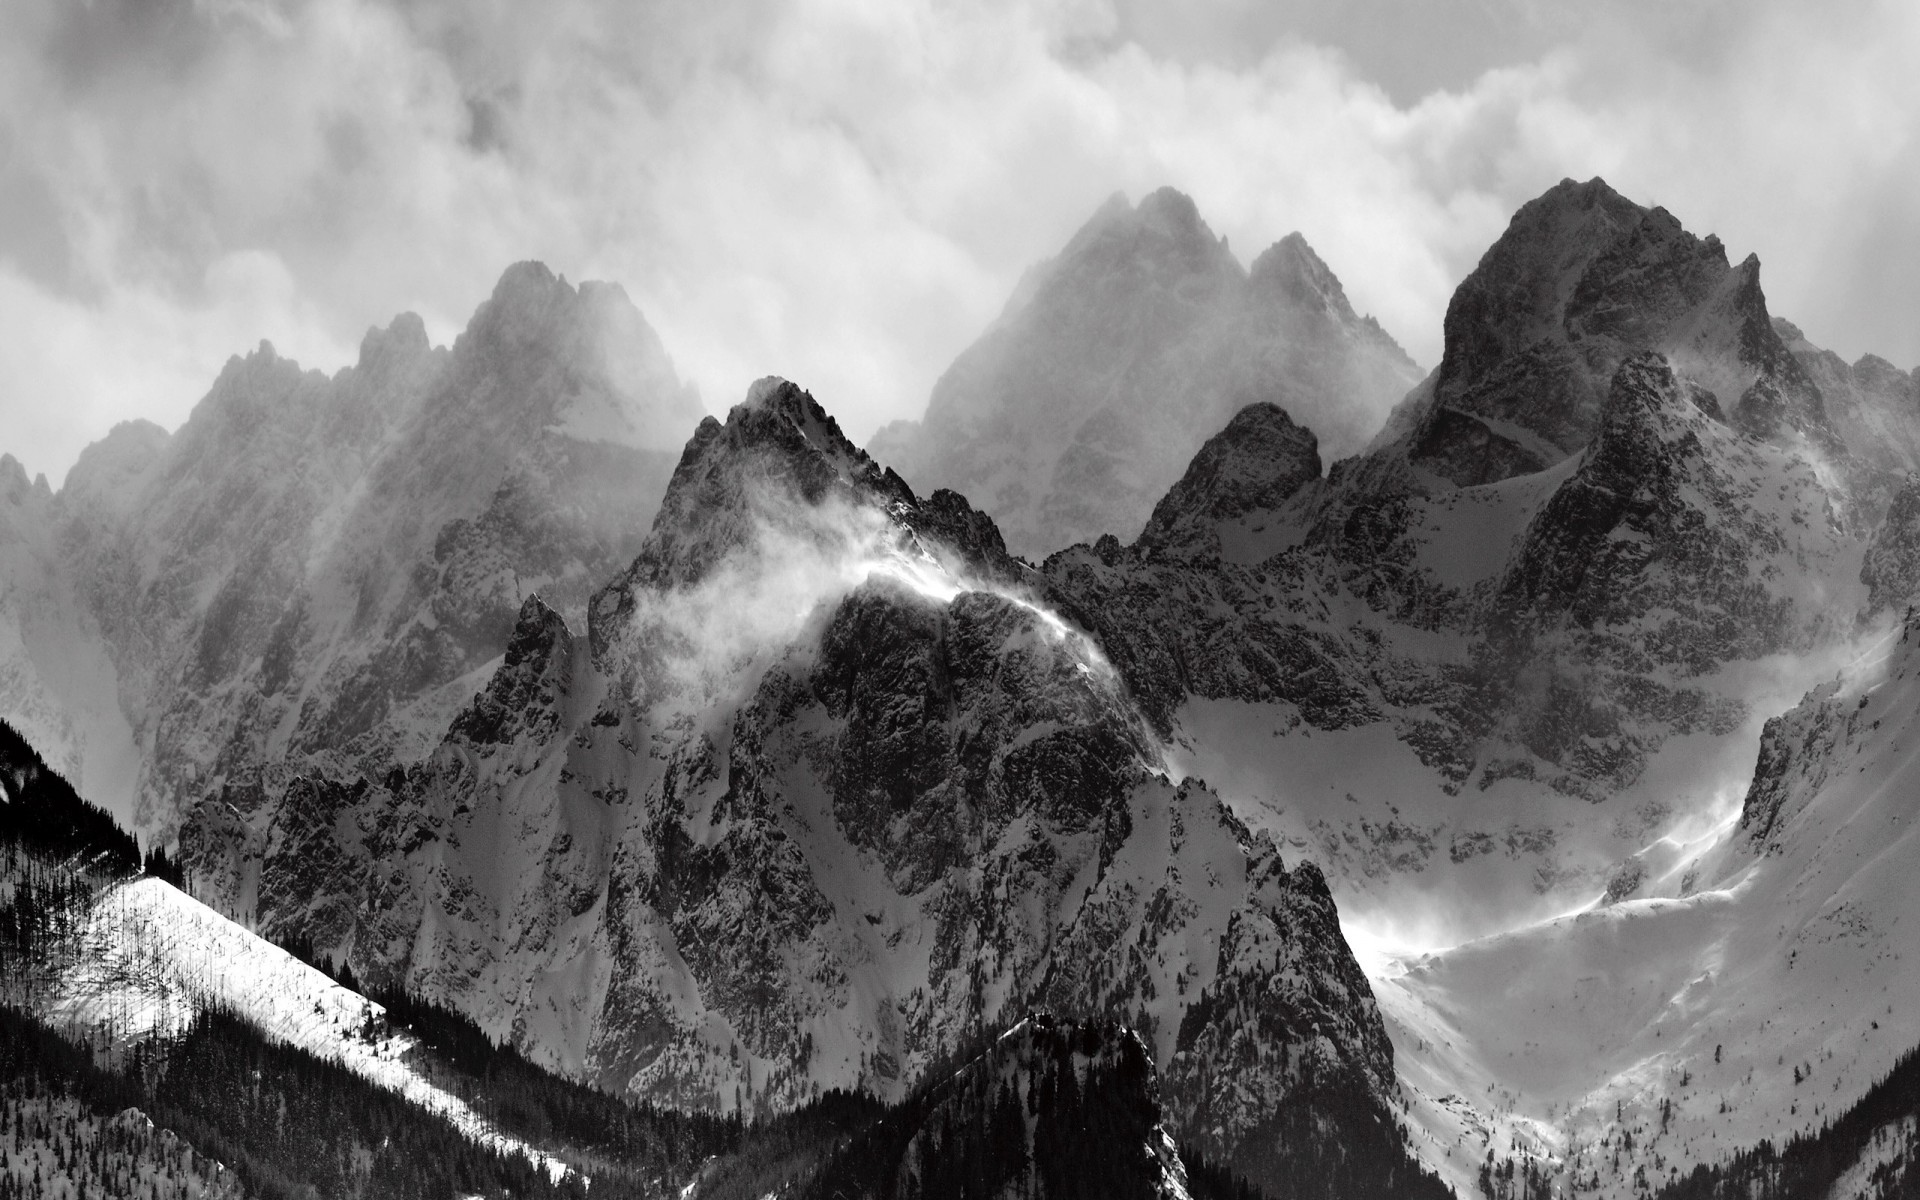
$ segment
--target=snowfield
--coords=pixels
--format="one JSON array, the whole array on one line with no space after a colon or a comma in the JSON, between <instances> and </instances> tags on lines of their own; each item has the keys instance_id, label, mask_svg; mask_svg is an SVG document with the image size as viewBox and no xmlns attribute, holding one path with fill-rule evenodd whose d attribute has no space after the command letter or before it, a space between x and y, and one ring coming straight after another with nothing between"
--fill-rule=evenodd
<instances>
[{"instance_id":1,"label":"snowfield","mask_svg":"<svg viewBox=\"0 0 1920 1200\"><path fill-rule=\"evenodd\" d=\"M1920 806L1920 636L1909 626L1781 720L1775 741L1796 751L1775 774L1783 799L1770 837L1753 807L1690 846L1653 845L1644 896L1608 903L1439 951L1363 957L1392 1037L1419 1150L1465 1194L1487 1153L1537 1156L1593 1194L1623 1197L1754 1144L1817 1131L1856 1102L1902 1053L1920 1042L1920 1015L1908 1000L1920 986L1920 924L1909 915ZM1881 1141L1889 1146L1907 1135L1891 1129Z\"/></svg>"},{"instance_id":2,"label":"snowfield","mask_svg":"<svg viewBox=\"0 0 1920 1200\"><path fill-rule=\"evenodd\" d=\"M522 1154L558 1180L569 1171L563 1162L497 1130L460 1098L429 1082L415 1066L424 1052L416 1037L386 1025L384 1009L158 879L141 878L108 887L94 901L74 964L60 977L43 1020L69 1031L106 1031L122 1041L184 1033L200 1010L224 1008L255 1024L276 1040L334 1062L428 1110L444 1116L474 1140L502 1152Z\"/></svg>"}]
</instances>

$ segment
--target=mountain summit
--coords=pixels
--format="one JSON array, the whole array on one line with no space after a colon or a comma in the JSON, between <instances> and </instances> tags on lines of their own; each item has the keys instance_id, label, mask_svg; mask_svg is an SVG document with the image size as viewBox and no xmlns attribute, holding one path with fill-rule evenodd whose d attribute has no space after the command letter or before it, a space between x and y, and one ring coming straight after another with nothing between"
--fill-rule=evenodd
<instances>
[{"instance_id":1,"label":"mountain summit","mask_svg":"<svg viewBox=\"0 0 1920 1200\"><path fill-rule=\"evenodd\" d=\"M787 1110L824 1089L856 1087L895 1099L932 1063L980 1031L1029 1009L1126 1016L1209 1158L1277 1181L1339 1157L1340 1135L1320 1129L1322 1105L1338 1103L1337 1125L1391 1130L1392 1051L1320 873L1251 831L1202 783L1169 776L1162 745L1093 640L1038 600L1039 576L1001 551L993 524L949 491L923 498L850 444L814 398L786 381L762 380L724 421L706 419L689 441L635 564L592 600L587 638L530 598L495 676L424 763L376 777L281 777L229 788L197 807L181 839L198 893L223 910L346 959L360 978L401 984L460 1009L548 1064L663 1103L749 1113Z\"/></svg>"},{"instance_id":2,"label":"mountain summit","mask_svg":"<svg viewBox=\"0 0 1920 1200\"><path fill-rule=\"evenodd\" d=\"M1299 234L1291 234L1243 268L1185 195L1166 187L1130 206L1117 195L1096 213L1057 256L1030 272L998 321L952 364L936 385L923 420L891 424L875 436L868 449L908 477L959 490L995 516L1012 549L1032 557L1106 533L1132 538L1209 433L1250 402L1279 402L1336 456L1361 448L1381 414L1418 380L1421 372L1375 322L1354 312L1338 281Z\"/></svg>"},{"instance_id":3,"label":"mountain summit","mask_svg":"<svg viewBox=\"0 0 1920 1200\"><path fill-rule=\"evenodd\" d=\"M1413 462L1457 485L1491 482L1548 467L1584 447L1596 430L1611 377L1623 361L1641 351L1658 350L1713 394L1718 408L1742 430L1768 436L1798 432L1829 449L1837 445L1817 389L1773 329L1760 288L1756 257L1731 266L1717 237L1695 238L1667 210L1636 205L1597 178L1580 184L1568 179L1524 206L1454 294L1446 311L1443 362L1388 433L1404 432Z\"/></svg>"}]
</instances>

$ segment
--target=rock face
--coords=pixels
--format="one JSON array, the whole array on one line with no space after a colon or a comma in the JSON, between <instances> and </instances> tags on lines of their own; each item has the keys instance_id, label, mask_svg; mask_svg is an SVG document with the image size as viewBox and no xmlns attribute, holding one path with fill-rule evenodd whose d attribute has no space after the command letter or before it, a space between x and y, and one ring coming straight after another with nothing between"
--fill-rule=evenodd
<instances>
[{"instance_id":1,"label":"rock face","mask_svg":"<svg viewBox=\"0 0 1920 1200\"><path fill-rule=\"evenodd\" d=\"M1033 1006L1126 1018L1180 1096L1176 1128L1205 1112L1208 1153L1248 1171L1277 1172L1309 1150L1269 1144L1310 1095L1342 1097L1348 1117L1389 1122L1393 1054L1318 872L1287 866L1201 783L1165 778L1160 742L1096 644L1035 600L1037 577L1003 554L990 524L950 493L925 501L845 440L811 397L788 383L763 380L725 422L705 422L690 441L636 562L592 601L586 637L529 599L494 679L425 762L379 779L270 778L201 804L183 832L182 851L200 893L220 907L347 957L362 978L397 981L451 1003L556 1065L667 1103L732 1110L784 1109L826 1088L860 1086L892 1098L976 1030Z\"/></svg>"},{"instance_id":2,"label":"rock face","mask_svg":"<svg viewBox=\"0 0 1920 1200\"><path fill-rule=\"evenodd\" d=\"M1246 270L1205 225L1189 197L1163 188L1131 207L1118 195L1092 217L1057 257L1031 270L997 322L936 383L924 419L883 428L869 449L911 479L958 490L993 515L1015 552L1033 557L1108 533L1133 538L1208 434L1249 403L1278 403L1336 453L1353 452L1371 435L1379 415L1419 379L1421 372L1371 318L1355 314L1336 278L1297 232L1269 248Z\"/></svg>"},{"instance_id":3,"label":"rock face","mask_svg":"<svg viewBox=\"0 0 1920 1200\"><path fill-rule=\"evenodd\" d=\"M1868 545L1861 567L1861 580L1869 589L1864 617L1873 618L1886 613L1897 614L1920 602L1920 477L1910 477L1893 494L1881 524Z\"/></svg>"},{"instance_id":4,"label":"rock face","mask_svg":"<svg viewBox=\"0 0 1920 1200\"><path fill-rule=\"evenodd\" d=\"M1827 609L1824 573L1846 561L1849 540L1813 462L1732 429L1705 410L1699 391L1658 355L1644 354L1619 368L1589 446L1560 470L1466 500L1402 487L1386 462L1351 464L1342 479L1298 483L1317 463L1289 448L1275 463L1279 501L1266 507L1193 501L1244 434L1232 427L1207 447L1140 541L1128 549L1111 540L1054 555L1044 567L1054 602L1095 633L1147 713L1169 732L1194 700L1285 706L1310 728L1336 732L1383 722L1454 790L1475 779L1485 788L1512 771L1596 799L1631 785L1665 737L1698 729L1729 731L1742 717L1741 703L1702 685L1724 664L1814 644L1847 628L1852 615ZM1192 509L1233 513L1231 523L1171 518ZM1450 642L1409 641L1411 631L1442 633Z\"/></svg>"},{"instance_id":5,"label":"rock face","mask_svg":"<svg viewBox=\"0 0 1920 1200\"><path fill-rule=\"evenodd\" d=\"M1852 971L1861 997L1911 983L1894 921L1899 860L1860 838L1903 839L1907 693L1854 680L1761 730L1810 685L1879 661L1863 638L1910 597L1911 498L1886 483L1896 459L1853 452L1839 431L1867 402L1828 408L1809 358L1768 317L1756 270L1598 184L1560 186L1524 210L1449 309L1446 360L1369 450L1323 470L1319 437L1256 389L1167 481L1129 544L1110 533L1032 564L1012 556L996 522L952 490L923 495L847 438L812 396L774 378L687 440L644 541L592 580L585 565L496 570L572 543L526 516L417 518L427 496L368 467L356 494L383 496L285 553L322 564L302 617L217 600L239 567L131 590L98 619L111 644L159 628L211 713L254 712L290 746L347 745L327 756L234 749L181 829L181 851L199 896L276 937L303 939L376 983L406 983L564 1071L675 1106L782 1111L836 1086L896 1099L995 1024L1038 1008L1125 1021L1159 1074L1171 1133L1278 1194L1395 1192L1340 1172L1399 1153L1395 1080L1436 1167L1470 1190L1483 1148L1524 1144L1585 1190L1602 1151L1655 1172L1706 1145L1718 1115L1660 1072L1709 1073L1710 1030L1763 1047L1776 1018L1742 996L1790 999L1798 1054L1824 1054L1833 999L1794 973L1794 952ZM1212 351L1258 279L1289 305L1338 295L1299 245L1243 277L1177 194L1099 216L941 386L1046 378L1031 412L1009 402L928 415L957 460L1066 485L1041 452L1085 437L1141 379L1223 380L1247 358ZM431 737L392 738L395 690L343 710L357 672L416 661L464 667ZM155 541L214 557L244 489ZM503 339L539 394L550 369L496 312L464 353ZM383 630L380 656L317 658L312 630ZM148 461L131 438L118 469L159 480L197 444L184 430ZM1721 1078L1772 1120L1800 1114L1790 1086ZM91 580L147 568L135 542L82 559ZM143 625L166 596L210 596L199 624ZM226 716L155 726L170 746L204 746ZM1642 1135L1660 1099L1673 1097L1688 1146ZM1848 1016L1849 1088L1877 1027L1858 1005ZM1070 494L1100 510L1125 474L1104 466ZM533 505L602 529L590 472L577 505ZM246 368L298 395L317 384L261 356ZM572 445L549 418L513 443ZM1396 934L1437 949L1386 967ZM293 668L276 684L273 631L286 628ZM1745 838L1723 832L1750 774ZM287 575L276 548L244 577ZM1857 879L1877 890L1861 912L1842 893ZM1363 974L1340 920L1374 956Z\"/></svg>"},{"instance_id":6,"label":"rock face","mask_svg":"<svg viewBox=\"0 0 1920 1200\"><path fill-rule=\"evenodd\" d=\"M1237 549L1245 541L1242 518L1275 510L1304 486L1317 481L1323 472L1316 437L1273 404L1259 403L1241 410L1199 450L1186 473L1155 507L1139 540L1143 546L1179 553L1219 556L1231 541Z\"/></svg>"},{"instance_id":7,"label":"rock face","mask_svg":"<svg viewBox=\"0 0 1920 1200\"><path fill-rule=\"evenodd\" d=\"M1628 357L1651 349L1663 353L1714 397L1714 403L1737 428L1767 436L1798 432L1827 447L1835 442L1817 389L1773 329L1760 288L1757 258L1731 266L1717 238L1696 239L1666 210L1641 208L1596 179L1580 184L1567 180L1522 208L1448 304L1444 357L1430 384L1398 426L1414 463L1457 486L1486 483L1545 469L1583 448L1596 432L1613 373Z\"/></svg>"},{"instance_id":8,"label":"rock face","mask_svg":"<svg viewBox=\"0 0 1920 1200\"><path fill-rule=\"evenodd\" d=\"M576 289L534 262L512 267L451 350L430 348L421 321L409 314L366 336L357 364L329 378L280 358L268 345L231 362L183 428L170 438L151 426L124 426L83 455L60 495L42 500L47 578L70 590L74 601L60 607L104 653L106 705L84 694L67 712L112 706L124 750L78 753L83 778L118 771L102 798L151 829L170 830L180 810L239 769L322 754L370 767L424 756L498 656L524 598L535 590L580 621L589 592L632 558L673 464L672 449L702 414L695 395L678 382L654 334L616 286L588 283ZM8 712L31 712L32 688L16 683L4 693Z\"/></svg>"}]
</instances>

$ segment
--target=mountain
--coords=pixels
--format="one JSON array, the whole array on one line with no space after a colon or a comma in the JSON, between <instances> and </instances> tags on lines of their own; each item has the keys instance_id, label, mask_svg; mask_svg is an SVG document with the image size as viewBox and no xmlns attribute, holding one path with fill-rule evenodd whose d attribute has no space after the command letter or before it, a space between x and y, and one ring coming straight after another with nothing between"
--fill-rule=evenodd
<instances>
[{"instance_id":1,"label":"mountain","mask_svg":"<svg viewBox=\"0 0 1920 1200\"><path fill-rule=\"evenodd\" d=\"M1920 493L1901 457L1920 435L1898 371L1838 364L1770 315L1757 268L1595 181L1561 184L1523 208L1450 305L1442 365L1358 454L1267 391L1212 412L1129 527L1027 562L991 513L853 445L813 396L774 378L684 440L643 539L506 585L485 569L392 570L459 517L413 518L458 488L419 462L486 462L480 417L365 484L392 502L341 515L311 576L392 616L335 658L291 656L308 703L276 709L266 654L134 678L229 681L171 703L170 746L201 747L238 712L281 712L286 751L239 728L185 798L178 854L196 903L154 878L47 902L67 916L129 911L44 994L117 997L43 1011L147 1020L174 1010L114 992L120 979L205 980L208 961L259 961L255 930L420 1015L419 1052L469 1051L756 1135L714 1150L713 1195L929 1190L962 1176L1037 1191L1084 1147L1029 1156L1065 1086L1114 1147L1112 1189L1298 1195L1634 1196L1755 1179L1890 1180L1906 1131L1871 1089L1920 1034L1900 1003L1915 956L1907 925ZM1100 216L966 361L1061 365L1060 413L1085 381L1148 378L1086 347L1202 346L1190 362L1240 363L1268 325L1232 326L1246 278L1174 193ZM67 570L74 596L149 596L108 585L138 562L225 561L235 501L137 543L78 539L76 511L138 524L165 507L78 474L59 497L15 479L14 544ZM352 727L334 684L456 628L472 640L433 702ZM135 428L97 455L101 479L162 480L177 515L214 470L169 439ZM286 965L220 989L298 1033L343 997ZM1051 443L1012 419L947 430L953 445L1060 485L1022 455ZM244 605L165 644L182 664L277 627ZM107 646L130 645L150 601L85 605ZM173 928L211 950L181 977L148 961ZM511 341L492 314L437 363ZM1114 492L1090 474L1088 512ZM460 624L469 602L497 625Z\"/></svg>"},{"instance_id":2,"label":"mountain","mask_svg":"<svg viewBox=\"0 0 1920 1200\"><path fill-rule=\"evenodd\" d=\"M1132 537L1212 429L1251 402L1278 402L1339 454L1359 449L1373 432L1379 417L1422 373L1372 318L1356 315L1338 280L1298 232L1285 237L1244 267L1203 222L1191 198L1165 187L1130 205L1116 194L1077 232L1060 254L1030 270L996 322L937 381L922 420L892 423L877 434L868 449L910 479L963 492L992 514L1014 552L1034 557L1108 532Z\"/></svg>"},{"instance_id":3,"label":"mountain","mask_svg":"<svg viewBox=\"0 0 1920 1200\"><path fill-rule=\"evenodd\" d=\"M1131 546L1111 537L1054 554L1042 565L1048 603L1090 631L1168 746L1173 770L1206 778L1241 821L1321 865L1383 1008L1418 1150L1456 1187L1516 1197L1574 1185L1611 1195L1792 1128L1808 1106L1786 1086L1743 1077L1780 1045L1832 1058L1822 1086L1847 1103L1920 1031L1889 1024L1867 988L1833 991L1828 973L1793 974L1808 952L1779 933L1813 925L1839 876L1784 881L1726 847L1755 762L1803 739L1766 723L1801 693L1866 655L1912 596L1911 497L1882 500L1888 471L1849 449L1818 387L1775 335L1753 263L1726 274L1719 250L1595 184L1558 187L1522 212L1451 306L1444 366L1367 453L1322 469L1318 448L1280 409L1249 405L1204 447ZM1525 455L1459 457L1432 431L1486 421L1499 396ZM1834 872L1848 856L1824 827L1794 840ZM1883 890L1860 907L1875 928L1898 921L1903 905ZM1738 1081L1710 1057L1720 1042L1742 1067ZM1752 1113L1729 1121L1721 1101Z\"/></svg>"},{"instance_id":4,"label":"mountain","mask_svg":"<svg viewBox=\"0 0 1920 1200\"><path fill-rule=\"evenodd\" d=\"M1637 206L1597 179L1580 184L1569 179L1524 206L1450 299L1445 321L1446 346L1440 366L1382 435L1401 437L1414 464L1457 485L1488 483L1548 468L1584 447L1597 431L1613 373L1632 355L1657 350L1700 386L1734 428L1766 436L1802 435L1829 453L1837 444L1818 389L1772 327L1760 287L1757 257L1731 266L1717 237L1695 238L1666 209Z\"/></svg>"},{"instance_id":5,"label":"mountain","mask_svg":"<svg viewBox=\"0 0 1920 1200\"><path fill-rule=\"evenodd\" d=\"M1920 410L1920 373L1902 370L1876 355L1865 354L1850 365L1836 353L1814 346L1792 322L1776 317L1772 324L1781 341L1822 394L1830 422L1851 451L1855 501L1864 509L1862 525L1876 523L1900 485L1920 468L1920 426L1915 419Z\"/></svg>"},{"instance_id":6,"label":"mountain","mask_svg":"<svg viewBox=\"0 0 1920 1200\"><path fill-rule=\"evenodd\" d=\"M1675 1030L1655 1019L1723 920L1758 938L1775 908L1724 905L1714 848L1770 718L1878 632L1861 612L1905 586L1903 526L1870 527L1873 481L1768 316L1756 271L1597 183L1557 187L1523 213L1456 300L1443 369L1367 452L1325 466L1318 436L1273 402L1246 404L1200 447L1125 544L1111 534L1029 565L1009 555L994 522L951 491L926 497L845 439L811 397L775 380L693 434L640 554L589 603L586 628L529 599L500 668L424 763L383 773L285 768L235 778L190 815L181 843L198 894L224 911L445 1002L551 1067L679 1105L780 1113L842 1086L899 1100L933 1061L1000 1016L1032 1006L1123 1018L1152 1050L1172 1131L1205 1160L1289 1193L1307 1179L1361 1194L1330 1148L1376 1163L1412 1149L1459 1190L1584 1182L1604 1155L1608 1190L1717 1152L1677 1079L1707 1074L1698 1046L1673 1078L1651 1068ZM1486 481L1451 479L1425 433L1497 394L1468 380L1507 380L1509 415L1560 447ZM1694 983L1701 1004L1738 1006L1741 989ZM1769 988L1779 955L1739 943ZM1756 1103L1756 1138L1797 1113ZM1563 1012L1586 1013L1587 1033L1557 1032ZM1565 387L1521 378L1546 362Z\"/></svg>"},{"instance_id":7,"label":"mountain","mask_svg":"<svg viewBox=\"0 0 1920 1200\"><path fill-rule=\"evenodd\" d=\"M426 762L376 778L264 773L198 805L182 831L182 856L202 899L281 940L302 939L377 984L392 981L457 1008L545 1064L663 1104L741 1112L784 1112L837 1087L898 1099L929 1065L1002 1016L1035 1007L1126 1018L1166 1076L1176 1131L1195 1136L1210 1159L1259 1181L1330 1150L1350 1122L1392 1129L1392 1054L1320 873L1307 862L1288 867L1200 782L1167 779L1160 744L1096 644L1038 602L1034 572L1006 555L991 522L946 491L923 500L848 441L812 397L785 381L762 380L723 422L706 420L689 442L635 563L592 599L584 637L537 599L528 599L502 665Z\"/></svg>"},{"instance_id":8,"label":"mountain","mask_svg":"<svg viewBox=\"0 0 1920 1200\"><path fill-rule=\"evenodd\" d=\"M183 427L170 437L151 425L125 424L83 454L58 496L14 487L20 519L1 545L30 561L5 564L8 587L46 590L0 601L0 614L18 613L30 667L39 648L58 648L59 669L8 670L0 707L46 737L100 801L165 834L185 807L239 768L318 755L372 765L420 758L496 661L525 596L536 590L580 619L589 592L631 559L672 468L674 448L702 413L693 391L678 381L656 336L616 285L571 285L533 262L510 268L451 350L431 347L419 318L407 315L366 335L356 364L330 377L301 369L266 346L230 363Z\"/></svg>"},{"instance_id":9,"label":"mountain","mask_svg":"<svg viewBox=\"0 0 1920 1200\"><path fill-rule=\"evenodd\" d=\"M118 859L96 853L132 842L108 815L83 801L16 735L0 726L0 775L5 782L0 868L0 1109L15 1132L0 1159L0 1194L71 1191L348 1196L524 1195L847 1196L977 1194L982 1188L1048 1196L1125 1195L1238 1199L1252 1193L1228 1171L1202 1161L1192 1180L1167 1125L1151 1049L1123 1024L1030 1015L1004 1031L978 1034L932 1064L910 1093L891 1106L837 1091L746 1130L738 1121L668 1112L550 1076L452 1011L398 990L360 996L349 971L336 980Z\"/></svg>"},{"instance_id":10,"label":"mountain","mask_svg":"<svg viewBox=\"0 0 1920 1200\"><path fill-rule=\"evenodd\" d=\"M1916 1164L1915 1129L1920 1126L1920 1056L1909 1050L1865 1097L1814 1135L1800 1134L1778 1147L1767 1139L1737 1154L1728 1163L1702 1164L1683 1179L1660 1190L1663 1199L1692 1200L1751 1195L1763 1190L1782 1195L1870 1196L1883 1200L1914 1195L1920 1177L1913 1169Z\"/></svg>"},{"instance_id":11,"label":"mountain","mask_svg":"<svg viewBox=\"0 0 1920 1200\"><path fill-rule=\"evenodd\" d=\"M1849 1110L1885 1108L1873 1088L1920 1040L1920 1023L1902 1003L1917 959L1908 885L1914 837L1912 740L1920 710L1919 633L1910 619L1870 653L1767 724L1744 796L1717 826L1647 847L1618 898L1569 916L1402 962L1375 980L1399 1047L1403 1078L1434 1098L1415 1105L1414 1120L1440 1144L1532 1160L1555 1185L1620 1196L1681 1181L1698 1164L1747 1179L1761 1142L1759 1176L1772 1172L1788 1143L1819 1140L1828 1126L1861 1130ZM1881 1153L1857 1138L1815 1164L1833 1179L1864 1160L1853 1186L1833 1193L1795 1190L1780 1194L1872 1195L1865 1180ZM1901 1116L1866 1123L1882 1148L1902 1145ZM1479 1092L1503 1097L1498 1111L1476 1113L1458 1098ZM1526 1047L1524 1063L1501 1047Z\"/></svg>"}]
</instances>

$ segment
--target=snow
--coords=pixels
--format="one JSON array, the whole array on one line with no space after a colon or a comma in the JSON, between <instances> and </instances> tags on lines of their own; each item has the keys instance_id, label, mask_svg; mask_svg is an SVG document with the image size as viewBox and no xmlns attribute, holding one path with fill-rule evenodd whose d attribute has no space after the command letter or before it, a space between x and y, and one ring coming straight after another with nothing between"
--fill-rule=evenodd
<instances>
[{"instance_id":1,"label":"snow","mask_svg":"<svg viewBox=\"0 0 1920 1200\"><path fill-rule=\"evenodd\" d=\"M1836 1179L1828 1194L1828 1200L1852 1200L1886 1194L1891 1188L1884 1191L1874 1186L1873 1175L1877 1169L1903 1163L1912 1163L1915 1152L1919 1122L1912 1116L1876 1128L1861 1157ZM1892 1184L1903 1176L1897 1173Z\"/></svg>"},{"instance_id":2,"label":"snow","mask_svg":"<svg viewBox=\"0 0 1920 1200\"><path fill-rule=\"evenodd\" d=\"M1512 558L1515 546L1539 508L1579 466L1580 456L1574 455L1545 470L1481 486L1442 490L1415 500L1407 534L1420 548L1415 564L1443 585L1463 590L1498 576ZM1520 433L1508 426L1503 432Z\"/></svg>"},{"instance_id":3,"label":"snow","mask_svg":"<svg viewBox=\"0 0 1920 1200\"><path fill-rule=\"evenodd\" d=\"M1699 890L1596 907L1428 953L1374 954L1367 965L1392 1037L1420 1149L1462 1188L1490 1145L1503 1156L1510 1145L1583 1173L1599 1164L1603 1195L1625 1196L1640 1165L1655 1182L1755 1143L1816 1130L1860 1097L1898 1055L1920 1041L1920 1015L1903 1001L1920 985L1920 924L1908 919L1920 792L1920 674L1910 642L1889 659L1875 646L1852 661L1828 707L1830 725L1810 737L1821 763L1797 779L1774 852L1755 847L1736 821L1724 821L1690 842L1658 842L1647 853L1669 890L1691 873ZM1633 1132L1634 1148L1611 1170L1622 1129ZM1661 1102L1672 1103L1670 1123L1661 1129Z\"/></svg>"},{"instance_id":4,"label":"snow","mask_svg":"<svg viewBox=\"0 0 1920 1200\"><path fill-rule=\"evenodd\" d=\"M200 1011L217 1006L236 1013L277 1040L345 1066L358 1075L444 1117L474 1140L505 1153L521 1153L558 1181L569 1169L559 1160L500 1132L459 1098L429 1082L413 1065L423 1051L412 1034L385 1027L383 1009L163 882L144 877L109 887L95 899L83 937L83 949L56 985L44 1017L57 1028L106 1031L123 1040L183 1034Z\"/></svg>"}]
</instances>

